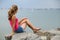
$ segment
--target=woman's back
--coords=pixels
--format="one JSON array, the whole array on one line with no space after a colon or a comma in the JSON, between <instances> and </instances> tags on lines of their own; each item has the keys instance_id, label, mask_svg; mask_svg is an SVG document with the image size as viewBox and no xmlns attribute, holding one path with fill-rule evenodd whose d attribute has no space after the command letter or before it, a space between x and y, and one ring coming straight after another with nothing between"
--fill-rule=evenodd
<instances>
[{"instance_id":1,"label":"woman's back","mask_svg":"<svg viewBox=\"0 0 60 40\"><path fill-rule=\"evenodd\" d=\"M18 28L18 19L16 17L15 22L14 30L17 30ZM13 24L12 20L9 20L11 26L11 28Z\"/></svg>"}]
</instances>

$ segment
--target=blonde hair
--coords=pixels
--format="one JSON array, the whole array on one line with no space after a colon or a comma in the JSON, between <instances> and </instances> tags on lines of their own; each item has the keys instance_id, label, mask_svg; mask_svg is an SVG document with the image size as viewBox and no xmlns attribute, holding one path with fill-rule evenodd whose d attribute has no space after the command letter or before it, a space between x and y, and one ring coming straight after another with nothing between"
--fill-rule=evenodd
<instances>
[{"instance_id":1,"label":"blonde hair","mask_svg":"<svg viewBox=\"0 0 60 40\"><path fill-rule=\"evenodd\" d=\"M15 15L18 9L17 5L12 5L12 6L8 12L8 20L11 20L12 16Z\"/></svg>"}]
</instances>

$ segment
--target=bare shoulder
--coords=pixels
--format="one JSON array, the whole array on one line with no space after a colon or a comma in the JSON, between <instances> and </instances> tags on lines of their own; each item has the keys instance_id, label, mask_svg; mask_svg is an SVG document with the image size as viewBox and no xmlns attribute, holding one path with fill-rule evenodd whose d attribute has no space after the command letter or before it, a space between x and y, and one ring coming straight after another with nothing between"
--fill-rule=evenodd
<instances>
[{"instance_id":1,"label":"bare shoulder","mask_svg":"<svg viewBox=\"0 0 60 40\"><path fill-rule=\"evenodd\" d=\"M15 20L16 18L16 16L14 14L12 17L12 20Z\"/></svg>"}]
</instances>

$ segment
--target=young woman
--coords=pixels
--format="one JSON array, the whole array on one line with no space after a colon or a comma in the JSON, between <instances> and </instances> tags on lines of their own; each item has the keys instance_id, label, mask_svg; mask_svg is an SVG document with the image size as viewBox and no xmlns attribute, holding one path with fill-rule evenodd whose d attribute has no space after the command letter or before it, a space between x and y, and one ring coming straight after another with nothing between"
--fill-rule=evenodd
<instances>
[{"instance_id":1,"label":"young woman","mask_svg":"<svg viewBox=\"0 0 60 40\"><path fill-rule=\"evenodd\" d=\"M12 36L15 32L18 33L24 32L25 29L28 24L28 28L29 27L34 31L32 32L36 32L40 30L40 28L36 28L36 27L32 25L28 19L29 18L25 18L18 20L18 17L17 19L16 14L18 10L18 9L17 5L12 5L12 6L8 12L8 19L10 23L12 29L12 33L10 35Z\"/></svg>"}]
</instances>

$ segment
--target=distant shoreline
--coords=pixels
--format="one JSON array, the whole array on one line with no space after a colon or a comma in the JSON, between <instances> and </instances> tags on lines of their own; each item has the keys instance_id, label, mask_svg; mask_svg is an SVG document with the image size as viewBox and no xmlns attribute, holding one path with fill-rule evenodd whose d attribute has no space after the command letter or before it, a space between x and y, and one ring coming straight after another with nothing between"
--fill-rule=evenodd
<instances>
[{"instance_id":1,"label":"distant shoreline","mask_svg":"<svg viewBox=\"0 0 60 40\"><path fill-rule=\"evenodd\" d=\"M39 10L60 10L60 8L18 8L21 9L29 9L32 10L30 9ZM0 8L0 10L3 9L10 9L8 8Z\"/></svg>"}]
</instances>

